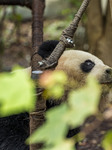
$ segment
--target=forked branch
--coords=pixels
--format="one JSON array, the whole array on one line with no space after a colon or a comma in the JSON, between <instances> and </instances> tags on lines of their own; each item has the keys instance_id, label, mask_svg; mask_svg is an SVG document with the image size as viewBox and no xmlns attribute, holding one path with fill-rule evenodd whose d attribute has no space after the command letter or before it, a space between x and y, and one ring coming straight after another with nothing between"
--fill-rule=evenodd
<instances>
[{"instance_id":1,"label":"forked branch","mask_svg":"<svg viewBox=\"0 0 112 150\"><path fill-rule=\"evenodd\" d=\"M91 0L84 0L77 13L75 16L74 20L72 22L62 33L59 44L56 47L50 56L47 60L44 60L40 62L38 62L40 66L42 69L43 70L50 68L56 64L57 64L58 60L62 54L64 52L65 48L73 47L74 43L73 42L73 37L76 30L78 26L79 22L87 7L90 1Z\"/></svg>"}]
</instances>

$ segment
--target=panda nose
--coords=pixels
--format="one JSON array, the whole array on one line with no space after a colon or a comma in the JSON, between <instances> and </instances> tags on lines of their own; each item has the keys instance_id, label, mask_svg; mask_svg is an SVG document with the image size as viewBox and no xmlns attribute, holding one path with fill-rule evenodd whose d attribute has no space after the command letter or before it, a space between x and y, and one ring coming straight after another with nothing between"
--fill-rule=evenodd
<instances>
[{"instance_id":1,"label":"panda nose","mask_svg":"<svg viewBox=\"0 0 112 150\"><path fill-rule=\"evenodd\" d=\"M112 69L111 68L108 68L108 70L107 68L105 72L107 72L105 73L109 75L112 74Z\"/></svg>"}]
</instances>

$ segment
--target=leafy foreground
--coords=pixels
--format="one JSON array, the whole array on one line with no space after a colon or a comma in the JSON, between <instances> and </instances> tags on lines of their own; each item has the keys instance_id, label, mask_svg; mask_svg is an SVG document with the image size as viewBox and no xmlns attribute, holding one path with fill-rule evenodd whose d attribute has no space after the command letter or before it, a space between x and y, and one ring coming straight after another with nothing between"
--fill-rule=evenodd
<instances>
[{"instance_id":1,"label":"leafy foreground","mask_svg":"<svg viewBox=\"0 0 112 150\"><path fill-rule=\"evenodd\" d=\"M97 111L99 100L99 99L101 92L100 88L98 84L95 79L91 78L89 80L88 78L87 84L86 86L76 91L72 91L69 96L68 101L68 103L61 104L61 105L50 110L46 113L46 118L47 120L44 125L39 128L27 141L28 144L28 142L32 143L43 142L45 143L44 146L43 150L60 150L58 149L65 150L73 150L74 148L74 139L68 140L65 138L67 134L68 129L70 126L73 127L77 127L77 126L82 124L87 117L96 113Z\"/></svg>"},{"instance_id":2,"label":"leafy foreground","mask_svg":"<svg viewBox=\"0 0 112 150\"><path fill-rule=\"evenodd\" d=\"M34 84L28 75L23 70L19 68L19 70L17 71L15 70L11 73L1 73L0 76L0 115L3 116L8 116L10 115L19 113L27 111L27 112L33 110L35 106L35 95L34 97L35 91Z\"/></svg>"},{"instance_id":3,"label":"leafy foreground","mask_svg":"<svg viewBox=\"0 0 112 150\"><path fill-rule=\"evenodd\" d=\"M98 106L100 93L101 93L100 88L96 81L96 80L92 78L88 80L87 85L83 88L76 91L73 91L69 94L68 103L61 104L61 105L57 107L52 109L46 113L46 118L47 120L44 125L39 128L27 141L27 143L45 142L44 143L44 145L43 150L74 150L74 145L76 142L75 138L69 139L64 138L67 136L68 129L70 126L74 128L83 123L88 116L96 114ZM20 70L18 71L13 71L13 73L1 73L0 76L0 115L3 116L8 116L10 115L33 110L35 105L36 100L34 94L35 96L35 87L33 82L32 81L24 71ZM97 128L88 135L86 136L86 140L84 140L81 144L80 142L76 150L103 150L102 147L106 150L111 150L112 148L112 141L111 143L112 135L112 130L110 130L112 127L112 123L111 118L110 120L106 120L102 121L101 122ZM59 86L57 86L62 92L64 87L67 79L63 73L59 72L55 74L53 72L53 79L51 75L52 82L45 84L49 87L47 87L47 91L50 90L49 92L48 96L52 96L52 94L57 96L57 94L59 98L61 95L55 87L55 84ZM57 81L54 81L54 77L55 79ZM52 90L53 90L51 93L50 92ZM42 81L43 83L43 78Z\"/></svg>"}]
</instances>

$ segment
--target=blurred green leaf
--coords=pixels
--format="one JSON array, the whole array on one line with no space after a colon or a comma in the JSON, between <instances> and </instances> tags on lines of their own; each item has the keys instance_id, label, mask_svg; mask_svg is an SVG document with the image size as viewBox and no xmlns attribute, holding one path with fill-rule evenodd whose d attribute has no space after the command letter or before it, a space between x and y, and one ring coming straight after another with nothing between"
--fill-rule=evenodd
<instances>
[{"instance_id":1,"label":"blurred green leaf","mask_svg":"<svg viewBox=\"0 0 112 150\"><path fill-rule=\"evenodd\" d=\"M104 138L102 142L102 147L106 150L112 150L112 130L108 131Z\"/></svg>"},{"instance_id":2,"label":"blurred green leaf","mask_svg":"<svg viewBox=\"0 0 112 150\"><path fill-rule=\"evenodd\" d=\"M75 126L73 125L77 126L83 123L84 121L88 116L93 114L97 112L99 101L101 93L100 87L96 80L93 78L89 78L87 82L87 85L84 87L76 91L71 92L68 99L69 104L70 108L70 110L71 111L67 112L66 117L67 120L70 125Z\"/></svg>"},{"instance_id":3,"label":"blurred green leaf","mask_svg":"<svg viewBox=\"0 0 112 150\"><path fill-rule=\"evenodd\" d=\"M65 123L64 122L64 114L65 114L67 110L67 106L66 105L62 105L62 106L57 108L51 109L51 110L47 112L46 118L47 120L45 124L38 129L40 130L38 130L33 134L31 136L27 141L28 142L30 141L32 143L40 142L44 142L48 145L52 143L53 145L58 144L63 141L63 140L65 136L67 131L66 132L67 128L67 124Z\"/></svg>"},{"instance_id":4,"label":"blurred green leaf","mask_svg":"<svg viewBox=\"0 0 112 150\"><path fill-rule=\"evenodd\" d=\"M48 71L43 74L40 78L39 81L39 85L40 83L41 87L45 88L44 94L43 95L48 98L52 98L51 97L55 99L57 99L61 98L64 94L64 86L65 86L67 82L67 78L66 74L62 71L57 71L57 70L55 71Z\"/></svg>"},{"instance_id":5,"label":"blurred green leaf","mask_svg":"<svg viewBox=\"0 0 112 150\"><path fill-rule=\"evenodd\" d=\"M61 98L64 94L64 89L63 85L57 84L55 85L51 88L45 91L45 96L47 96L48 98L52 98L51 97L55 99L57 99ZM50 91L50 89L51 89L51 90Z\"/></svg>"},{"instance_id":6,"label":"blurred green leaf","mask_svg":"<svg viewBox=\"0 0 112 150\"><path fill-rule=\"evenodd\" d=\"M42 150L75 150L74 145L74 144L73 140L65 140L61 142L60 143L55 145L54 147L50 148L51 147L47 148L43 148Z\"/></svg>"},{"instance_id":7,"label":"blurred green leaf","mask_svg":"<svg viewBox=\"0 0 112 150\"><path fill-rule=\"evenodd\" d=\"M13 114L20 113L25 111L29 111L33 109L34 109L35 104L35 100L34 93L35 93L34 89L34 85L29 76L22 70L17 70L19 71L15 71L12 73L4 73L0 74L0 115L5 116Z\"/></svg>"}]
</instances>

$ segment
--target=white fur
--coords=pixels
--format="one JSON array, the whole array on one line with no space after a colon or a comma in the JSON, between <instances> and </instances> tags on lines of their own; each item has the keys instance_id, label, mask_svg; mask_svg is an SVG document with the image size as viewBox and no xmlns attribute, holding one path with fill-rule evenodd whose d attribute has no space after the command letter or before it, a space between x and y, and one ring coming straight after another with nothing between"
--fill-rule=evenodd
<instances>
[{"instance_id":1,"label":"white fur","mask_svg":"<svg viewBox=\"0 0 112 150\"><path fill-rule=\"evenodd\" d=\"M96 79L101 80L101 79L104 74L106 69L110 68L110 67L104 64L100 59L93 55L89 53L83 51L75 50L68 50L70 51L65 51L61 57L60 57L58 65L58 66L55 68L59 70L63 70L69 75L67 76L71 76L75 78L77 79L75 80L79 79L81 82L81 77L82 79L84 78L91 75L92 76L96 77ZM87 60L89 59L95 63L95 65L91 71L90 73L86 73L82 72L81 67L80 69L80 64Z\"/></svg>"}]
</instances>

